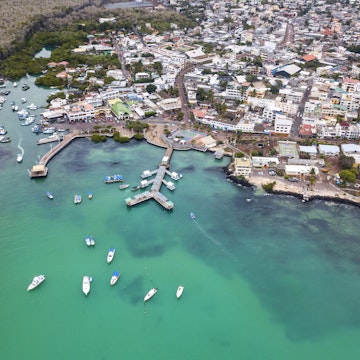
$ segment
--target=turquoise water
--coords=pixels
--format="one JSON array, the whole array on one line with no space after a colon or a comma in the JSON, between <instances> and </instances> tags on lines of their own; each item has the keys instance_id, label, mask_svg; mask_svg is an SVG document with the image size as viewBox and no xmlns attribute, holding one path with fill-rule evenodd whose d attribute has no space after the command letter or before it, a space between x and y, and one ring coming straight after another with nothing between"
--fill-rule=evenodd
<instances>
[{"instance_id":1,"label":"turquoise water","mask_svg":"<svg viewBox=\"0 0 360 360\"><path fill-rule=\"evenodd\" d=\"M222 170L229 160L216 161L212 155L196 152L174 152L171 163L171 170L184 174L173 193L163 187L162 191L176 206L171 213L152 201L128 209L123 199L135 194L128 189L120 191L117 184L104 185L104 175L123 174L126 183L137 185L143 170L156 168L165 151L142 142L120 145L109 141L103 144L95 144L85 139L75 141L49 163L49 176L43 179L30 180L26 171L51 147L47 145L36 146L37 138L28 127L20 127L16 115L10 111L10 101L26 96L37 105L43 104L47 89L35 89L29 77L30 90L22 93L21 86L13 90L0 113L0 124L5 125L12 139L11 144L0 144L1 174L0 300L1 304L0 355L2 359L139 359L145 356L151 359L317 359L355 359L359 357L360 320L359 309L360 285L359 208L318 201L305 204L291 197L265 195L261 192L243 188L227 181ZM48 277L40 287L29 293L26 289L33 276L44 273ZM93 281L90 294L86 298L81 291L82 275L92 275ZM160 289L154 298L144 305L143 297L152 286ZM95 248L87 248L84 241L85 235L94 235L96 242ZM105 262L109 247L117 248L114 260L110 265ZM109 285L111 274L117 270L122 274L114 288ZM25 150L23 164L16 163L19 142ZM181 300L174 298L179 284L186 286ZM75 193L83 194L83 202L75 207L73 199ZM54 200L46 199L46 191L53 192ZM87 191L93 192L93 200L87 200ZM196 220L190 220L189 212L196 213Z\"/></svg>"}]
</instances>

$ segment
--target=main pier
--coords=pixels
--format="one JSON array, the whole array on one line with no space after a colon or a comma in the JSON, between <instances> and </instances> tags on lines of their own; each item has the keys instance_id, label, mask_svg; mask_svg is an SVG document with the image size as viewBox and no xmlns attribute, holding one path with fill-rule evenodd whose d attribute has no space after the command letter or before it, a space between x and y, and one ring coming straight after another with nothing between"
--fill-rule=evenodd
<instances>
[{"instance_id":1,"label":"main pier","mask_svg":"<svg viewBox=\"0 0 360 360\"><path fill-rule=\"evenodd\" d=\"M156 174L154 179L151 182L151 191L145 191L141 193L136 195L132 198L130 197L125 199L126 204L129 206L133 206L153 198L156 201L166 209L169 210L173 209L174 203L166 198L160 191L161 185L164 183L168 183L164 180L165 174L171 175L176 173L170 173L167 169L169 168L171 156L173 152L173 148L167 148L160 164L157 171L153 170L153 171L142 172L148 174ZM143 178L151 175L143 176ZM175 179L175 176L171 178ZM177 177L178 180L181 177Z\"/></svg>"}]
</instances>

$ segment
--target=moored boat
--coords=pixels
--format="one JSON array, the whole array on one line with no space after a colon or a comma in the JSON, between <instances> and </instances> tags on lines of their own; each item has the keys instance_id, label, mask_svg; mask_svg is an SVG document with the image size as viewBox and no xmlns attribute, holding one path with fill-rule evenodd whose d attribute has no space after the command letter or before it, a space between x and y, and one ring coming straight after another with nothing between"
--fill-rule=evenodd
<instances>
[{"instance_id":1,"label":"moored boat","mask_svg":"<svg viewBox=\"0 0 360 360\"><path fill-rule=\"evenodd\" d=\"M120 276L120 273L117 271L115 271L112 276L110 280L110 284L111 286L115 285L118 280Z\"/></svg>"},{"instance_id":2,"label":"moored boat","mask_svg":"<svg viewBox=\"0 0 360 360\"><path fill-rule=\"evenodd\" d=\"M21 163L23 159L23 155L19 153L18 155L17 153L17 162L20 163Z\"/></svg>"},{"instance_id":3,"label":"moored boat","mask_svg":"<svg viewBox=\"0 0 360 360\"><path fill-rule=\"evenodd\" d=\"M92 200L91 199L93 198L93 194L90 192L88 192L88 199Z\"/></svg>"},{"instance_id":4,"label":"moored boat","mask_svg":"<svg viewBox=\"0 0 360 360\"><path fill-rule=\"evenodd\" d=\"M83 276L82 287L82 289L83 293L87 296L90 291L91 286L92 278L88 276Z\"/></svg>"},{"instance_id":5,"label":"moored boat","mask_svg":"<svg viewBox=\"0 0 360 360\"><path fill-rule=\"evenodd\" d=\"M74 196L74 203L77 204L81 203L82 200L81 195L77 194Z\"/></svg>"},{"instance_id":6,"label":"moored boat","mask_svg":"<svg viewBox=\"0 0 360 360\"><path fill-rule=\"evenodd\" d=\"M27 291L33 290L34 289L40 285L46 278L46 276L44 275L37 275L39 276L35 276L30 284L27 289Z\"/></svg>"},{"instance_id":7,"label":"moored boat","mask_svg":"<svg viewBox=\"0 0 360 360\"><path fill-rule=\"evenodd\" d=\"M153 288L145 295L144 300L144 302L148 301L150 299L157 293L158 289L157 288Z\"/></svg>"},{"instance_id":8,"label":"moored boat","mask_svg":"<svg viewBox=\"0 0 360 360\"><path fill-rule=\"evenodd\" d=\"M123 184L119 186L119 189L122 190L127 188L131 185L127 184Z\"/></svg>"},{"instance_id":9,"label":"moored boat","mask_svg":"<svg viewBox=\"0 0 360 360\"><path fill-rule=\"evenodd\" d=\"M52 194L50 192L46 192L46 196L50 199L52 200L54 198Z\"/></svg>"},{"instance_id":10,"label":"moored boat","mask_svg":"<svg viewBox=\"0 0 360 360\"><path fill-rule=\"evenodd\" d=\"M112 262L113 258L114 258L115 250L114 248L110 248L107 255L107 261L108 263Z\"/></svg>"},{"instance_id":11,"label":"moored boat","mask_svg":"<svg viewBox=\"0 0 360 360\"><path fill-rule=\"evenodd\" d=\"M182 295L184 288L184 286L180 285L177 290L176 293L176 298L179 299Z\"/></svg>"},{"instance_id":12,"label":"moored boat","mask_svg":"<svg viewBox=\"0 0 360 360\"><path fill-rule=\"evenodd\" d=\"M92 246L91 245L91 240L90 236L86 236L85 238L85 242L88 247Z\"/></svg>"},{"instance_id":13,"label":"moored boat","mask_svg":"<svg viewBox=\"0 0 360 360\"><path fill-rule=\"evenodd\" d=\"M95 246L95 241L93 236L90 236L90 244L91 246Z\"/></svg>"}]
</instances>

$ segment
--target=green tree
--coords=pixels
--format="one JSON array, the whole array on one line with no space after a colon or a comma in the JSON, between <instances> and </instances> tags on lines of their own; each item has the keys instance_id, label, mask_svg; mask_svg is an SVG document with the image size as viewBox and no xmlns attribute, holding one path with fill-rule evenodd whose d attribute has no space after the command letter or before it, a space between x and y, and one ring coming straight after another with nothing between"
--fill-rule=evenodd
<instances>
[{"instance_id":1,"label":"green tree","mask_svg":"<svg viewBox=\"0 0 360 360\"><path fill-rule=\"evenodd\" d=\"M352 183L356 181L356 177L355 173L350 170L346 169L345 170L341 170L339 173L340 178L345 182Z\"/></svg>"},{"instance_id":2,"label":"green tree","mask_svg":"<svg viewBox=\"0 0 360 360\"><path fill-rule=\"evenodd\" d=\"M157 88L157 86L153 84L148 84L146 87L146 91L150 94L156 92Z\"/></svg>"},{"instance_id":3,"label":"green tree","mask_svg":"<svg viewBox=\"0 0 360 360\"><path fill-rule=\"evenodd\" d=\"M339 165L340 165L342 169L346 169L350 170L353 166L355 162L355 159L352 157L347 156L343 155L342 154L339 158Z\"/></svg>"}]
</instances>

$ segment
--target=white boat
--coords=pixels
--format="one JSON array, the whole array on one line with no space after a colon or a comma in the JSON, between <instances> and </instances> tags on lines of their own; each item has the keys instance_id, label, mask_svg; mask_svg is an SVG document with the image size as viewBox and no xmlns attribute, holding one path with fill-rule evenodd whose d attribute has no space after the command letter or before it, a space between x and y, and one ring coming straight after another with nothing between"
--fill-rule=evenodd
<instances>
[{"instance_id":1,"label":"white boat","mask_svg":"<svg viewBox=\"0 0 360 360\"><path fill-rule=\"evenodd\" d=\"M33 103L31 104L26 107L30 110L36 110L38 107Z\"/></svg>"},{"instance_id":2,"label":"white boat","mask_svg":"<svg viewBox=\"0 0 360 360\"><path fill-rule=\"evenodd\" d=\"M182 285L180 285L177 290L176 293L176 298L179 299L182 295L184 288Z\"/></svg>"},{"instance_id":3,"label":"white boat","mask_svg":"<svg viewBox=\"0 0 360 360\"><path fill-rule=\"evenodd\" d=\"M27 100L24 96L21 100L22 103L26 103L27 101Z\"/></svg>"},{"instance_id":4,"label":"white boat","mask_svg":"<svg viewBox=\"0 0 360 360\"><path fill-rule=\"evenodd\" d=\"M18 155L17 153L17 162L20 163L21 163L23 159L23 155L19 153Z\"/></svg>"},{"instance_id":5,"label":"white boat","mask_svg":"<svg viewBox=\"0 0 360 360\"><path fill-rule=\"evenodd\" d=\"M0 135L6 135L7 134L7 130L3 127L5 126L0 126Z\"/></svg>"},{"instance_id":6,"label":"white boat","mask_svg":"<svg viewBox=\"0 0 360 360\"><path fill-rule=\"evenodd\" d=\"M28 286L27 291L33 290L34 289L40 285L46 278L46 276L44 275L39 275L34 277L30 285Z\"/></svg>"},{"instance_id":7,"label":"white boat","mask_svg":"<svg viewBox=\"0 0 360 360\"><path fill-rule=\"evenodd\" d=\"M56 142L60 141L60 137L58 135L54 134L52 135L47 136L49 137L39 139L37 143L37 145L45 144L48 143L52 142Z\"/></svg>"},{"instance_id":8,"label":"white boat","mask_svg":"<svg viewBox=\"0 0 360 360\"><path fill-rule=\"evenodd\" d=\"M195 214L191 212L190 215L191 219L195 219L196 218Z\"/></svg>"},{"instance_id":9,"label":"white boat","mask_svg":"<svg viewBox=\"0 0 360 360\"><path fill-rule=\"evenodd\" d=\"M25 122L24 120L21 124L21 126L27 126L33 124L35 121L35 117L31 116L27 118L26 117Z\"/></svg>"},{"instance_id":10,"label":"white boat","mask_svg":"<svg viewBox=\"0 0 360 360\"><path fill-rule=\"evenodd\" d=\"M82 290L85 295L89 295L88 294L90 291L91 284L92 278L88 276L83 276L82 286Z\"/></svg>"},{"instance_id":11,"label":"white boat","mask_svg":"<svg viewBox=\"0 0 360 360\"><path fill-rule=\"evenodd\" d=\"M123 184L119 186L119 189L122 190L127 188L131 185L127 184Z\"/></svg>"},{"instance_id":12,"label":"white boat","mask_svg":"<svg viewBox=\"0 0 360 360\"><path fill-rule=\"evenodd\" d=\"M120 273L116 271L115 271L112 276L110 280L110 284L111 286L115 285L118 280L120 276Z\"/></svg>"},{"instance_id":13,"label":"white boat","mask_svg":"<svg viewBox=\"0 0 360 360\"><path fill-rule=\"evenodd\" d=\"M54 198L52 194L50 192L46 192L46 196L51 200Z\"/></svg>"},{"instance_id":14,"label":"white boat","mask_svg":"<svg viewBox=\"0 0 360 360\"><path fill-rule=\"evenodd\" d=\"M88 192L88 199L92 200L91 199L93 198L93 194L90 192Z\"/></svg>"},{"instance_id":15,"label":"white boat","mask_svg":"<svg viewBox=\"0 0 360 360\"><path fill-rule=\"evenodd\" d=\"M108 263L112 262L113 258L114 258L115 250L114 248L110 248L108 253L107 256L107 261Z\"/></svg>"},{"instance_id":16,"label":"white boat","mask_svg":"<svg viewBox=\"0 0 360 360\"><path fill-rule=\"evenodd\" d=\"M95 246L95 241L93 237L91 235L90 240L90 244L91 246Z\"/></svg>"},{"instance_id":17,"label":"white boat","mask_svg":"<svg viewBox=\"0 0 360 360\"><path fill-rule=\"evenodd\" d=\"M49 127L47 128L43 128L43 134L54 134L56 132L56 128L54 127Z\"/></svg>"},{"instance_id":18,"label":"white boat","mask_svg":"<svg viewBox=\"0 0 360 360\"><path fill-rule=\"evenodd\" d=\"M86 238L85 236L85 242L88 247L92 246L91 245L91 239L88 235Z\"/></svg>"},{"instance_id":19,"label":"white boat","mask_svg":"<svg viewBox=\"0 0 360 360\"><path fill-rule=\"evenodd\" d=\"M144 298L144 302L148 301L150 299L157 293L158 289L156 288L152 288L145 296Z\"/></svg>"},{"instance_id":20,"label":"white boat","mask_svg":"<svg viewBox=\"0 0 360 360\"><path fill-rule=\"evenodd\" d=\"M81 200L81 195L77 194L74 196L74 203L77 204L81 203L82 199Z\"/></svg>"},{"instance_id":21,"label":"white boat","mask_svg":"<svg viewBox=\"0 0 360 360\"><path fill-rule=\"evenodd\" d=\"M17 85L17 82L14 82L13 85L15 87L17 87L18 83Z\"/></svg>"}]
</instances>

